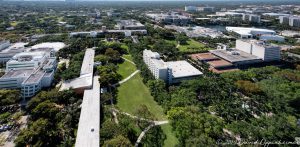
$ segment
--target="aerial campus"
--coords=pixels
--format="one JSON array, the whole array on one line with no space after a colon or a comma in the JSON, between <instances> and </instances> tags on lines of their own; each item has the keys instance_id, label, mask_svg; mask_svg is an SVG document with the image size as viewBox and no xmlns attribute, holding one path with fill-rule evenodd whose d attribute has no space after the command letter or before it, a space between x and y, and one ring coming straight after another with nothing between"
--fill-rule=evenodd
<instances>
[{"instance_id":1,"label":"aerial campus","mask_svg":"<svg viewBox=\"0 0 300 147\"><path fill-rule=\"evenodd\" d=\"M156 147L197 146L300 146L300 0L273 0L261 1L257 0L177 1L86 1L82 0L46 1L0 0L0 146L7 147L53 147L57 146L72 147L109 147L152 146Z\"/></svg>"}]
</instances>

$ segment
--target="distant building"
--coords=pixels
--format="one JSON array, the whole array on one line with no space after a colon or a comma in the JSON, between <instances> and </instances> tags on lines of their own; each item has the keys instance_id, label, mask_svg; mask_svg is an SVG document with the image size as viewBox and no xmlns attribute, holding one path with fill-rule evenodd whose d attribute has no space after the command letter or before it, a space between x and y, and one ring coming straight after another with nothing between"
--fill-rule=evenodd
<instances>
[{"instance_id":1,"label":"distant building","mask_svg":"<svg viewBox=\"0 0 300 147\"><path fill-rule=\"evenodd\" d=\"M236 49L243 51L247 53L258 57L264 61L276 61L280 60L280 48L281 47L268 44L263 41L251 40L237 40L236 43Z\"/></svg>"},{"instance_id":2,"label":"distant building","mask_svg":"<svg viewBox=\"0 0 300 147\"><path fill-rule=\"evenodd\" d=\"M288 25L289 23L289 16L279 16L279 18L280 24L284 24Z\"/></svg>"},{"instance_id":3,"label":"distant building","mask_svg":"<svg viewBox=\"0 0 300 147\"><path fill-rule=\"evenodd\" d=\"M13 56L17 54L25 51L25 47L23 46L27 43L16 43L0 51L0 62L1 64L5 63L10 60Z\"/></svg>"},{"instance_id":4,"label":"distant building","mask_svg":"<svg viewBox=\"0 0 300 147\"><path fill-rule=\"evenodd\" d=\"M261 17L259 15L251 14L244 14L242 15L243 17L242 16L243 21L247 21L251 22L260 23L261 21Z\"/></svg>"},{"instance_id":5,"label":"distant building","mask_svg":"<svg viewBox=\"0 0 300 147\"><path fill-rule=\"evenodd\" d=\"M239 36L237 37L241 39L258 38L263 35L276 35L276 32L272 30L265 29L253 28L236 27L226 27L226 29L227 31L236 33Z\"/></svg>"},{"instance_id":6,"label":"distant building","mask_svg":"<svg viewBox=\"0 0 300 147\"><path fill-rule=\"evenodd\" d=\"M277 17L278 18L282 16L288 16L291 14L279 13L264 13L261 15L271 17Z\"/></svg>"},{"instance_id":7,"label":"distant building","mask_svg":"<svg viewBox=\"0 0 300 147\"><path fill-rule=\"evenodd\" d=\"M143 59L145 63L148 67L149 69L156 79L161 79L171 84L174 83L178 83L184 80L192 79L193 78L202 75L202 72L201 72L191 65L186 61L178 61L164 62L161 58L160 60L160 56L157 52L153 52L149 50L144 50L143 53Z\"/></svg>"},{"instance_id":8,"label":"distant building","mask_svg":"<svg viewBox=\"0 0 300 147\"><path fill-rule=\"evenodd\" d=\"M198 9L197 10L201 12L215 12L215 8L213 7L198 7Z\"/></svg>"},{"instance_id":9,"label":"distant building","mask_svg":"<svg viewBox=\"0 0 300 147\"><path fill-rule=\"evenodd\" d=\"M280 20L280 24L283 24L288 25L294 27L300 27L300 16L280 16L279 19Z\"/></svg>"},{"instance_id":10,"label":"distant building","mask_svg":"<svg viewBox=\"0 0 300 147\"><path fill-rule=\"evenodd\" d=\"M189 12L196 11L197 11L198 7L194 6L185 6L185 11Z\"/></svg>"},{"instance_id":11,"label":"distant building","mask_svg":"<svg viewBox=\"0 0 300 147\"><path fill-rule=\"evenodd\" d=\"M213 38L222 37L223 35L224 34L220 31L219 31L212 29L198 26L192 27L177 26L173 25L165 25L164 28L175 30L180 33L184 33L189 37L208 37L208 36Z\"/></svg>"},{"instance_id":12,"label":"distant building","mask_svg":"<svg viewBox=\"0 0 300 147\"><path fill-rule=\"evenodd\" d=\"M159 23L169 24L182 25L187 25L191 20L192 19L188 17L183 15L180 15L176 13L170 13L166 14L145 14L149 17L155 21Z\"/></svg>"},{"instance_id":13,"label":"distant building","mask_svg":"<svg viewBox=\"0 0 300 147\"><path fill-rule=\"evenodd\" d=\"M56 58L54 53L54 49L49 48L47 49L36 49L16 54L13 58L6 63L6 72L0 79L0 88L9 89L21 89L21 93L23 98L27 98L33 96L44 87L48 87L51 86L52 81L54 77L54 73L56 68L57 63L56 62Z\"/></svg>"},{"instance_id":14,"label":"distant building","mask_svg":"<svg viewBox=\"0 0 300 147\"><path fill-rule=\"evenodd\" d=\"M10 41L4 40L5 41L0 41L0 51L9 47L10 45Z\"/></svg>"},{"instance_id":15,"label":"distant building","mask_svg":"<svg viewBox=\"0 0 300 147\"><path fill-rule=\"evenodd\" d=\"M263 41L253 40L237 40L236 43L236 48L232 49L233 48L227 48L226 45L219 45L217 49L215 50L210 50L210 53L204 53L194 54L190 55L191 58L196 61L204 62L210 65L210 69L214 72L219 73L231 71L238 70L239 67L244 67L250 64L255 64L263 62L278 61L280 60L280 47L267 44Z\"/></svg>"},{"instance_id":16,"label":"distant building","mask_svg":"<svg viewBox=\"0 0 300 147\"><path fill-rule=\"evenodd\" d=\"M138 21L132 19L130 20L121 20L117 22L116 29L122 30L126 29L124 30L138 30L145 29L145 26Z\"/></svg>"},{"instance_id":17,"label":"distant building","mask_svg":"<svg viewBox=\"0 0 300 147\"><path fill-rule=\"evenodd\" d=\"M294 17L290 17L289 20L289 25L293 27L300 27L300 16L292 16Z\"/></svg>"}]
</instances>

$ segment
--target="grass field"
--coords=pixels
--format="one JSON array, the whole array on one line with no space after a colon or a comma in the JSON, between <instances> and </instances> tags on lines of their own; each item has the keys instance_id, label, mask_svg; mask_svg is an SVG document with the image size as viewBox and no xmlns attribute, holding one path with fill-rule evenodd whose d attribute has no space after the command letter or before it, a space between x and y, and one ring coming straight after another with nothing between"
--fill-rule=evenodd
<instances>
[{"instance_id":1,"label":"grass field","mask_svg":"<svg viewBox=\"0 0 300 147\"><path fill-rule=\"evenodd\" d=\"M180 50L178 51L187 52L201 51L205 51L209 50L209 48L205 46L205 45L201 43L191 39L192 40L187 41L187 45L179 45L178 49Z\"/></svg>"},{"instance_id":2,"label":"grass field","mask_svg":"<svg viewBox=\"0 0 300 147\"><path fill-rule=\"evenodd\" d=\"M118 87L118 91L117 104L120 110L133 114L135 113L137 107L142 104L146 105L151 113L159 120L166 120L166 116L163 112L163 111L162 107L157 104L154 100L146 86L142 81L140 74L137 74L129 80ZM163 130L167 137L165 141L165 146L169 147L173 147L174 146L178 143L177 139L172 131L172 127L168 124L161 126Z\"/></svg>"},{"instance_id":3,"label":"grass field","mask_svg":"<svg viewBox=\"0 0 300 147\"><path fill-rule=\"evenodd\" d=\"M117 66L119 67L117 71L120 75L121 75L123 79L127 77L135 71L136 71L136 69L135 65L134 65L131 63L125 60L125 61Z\"/></svg>"},{"instance_id":4,"label":"grass field","mask_svg":"<svg viewBox=\"0 0 300 147\"><path fill-rule=\"evenodd\" d=\"M207 47L203 44L192 39L191 39L187 41L187 44L183 45L179 45L177 46L177 42L174 40L171 41L169 40L166 41L174 44L175 44L181 53L182 52L193 52L200 51L198 52L210 50L211 49Z\"/></svg>"},{"instance_id":5,"label":"grass field","mask_svg":"<svg viewBox=\"0 0 300 147\"><path fill-rule=\"evenodd\" d=\"M133 61L132 56L130 55L123 55L122 57L127 59L131 61Z\"/></svg>"}]
</instances>

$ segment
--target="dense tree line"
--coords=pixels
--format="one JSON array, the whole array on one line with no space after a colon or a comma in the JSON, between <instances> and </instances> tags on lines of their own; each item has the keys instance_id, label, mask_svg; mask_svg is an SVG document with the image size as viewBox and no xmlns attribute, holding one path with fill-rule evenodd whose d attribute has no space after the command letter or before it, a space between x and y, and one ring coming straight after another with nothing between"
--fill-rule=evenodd
<instances>
[{"instance_id":1,"label":"dense tree line","mask_svg":"<svg viewBox=\"0 0 300 147\"><path fill-rule=\"evenodd\" d=\"M84 56L84 52L80 52L76 54L70 59L68 68L63 71L60 71L61 73L60 77L65 80L67 80L79 77L80 75L80 74L82 63Z\"/></svg>"},{"instance_id":2,"label":"dense tree line","mask_svg":"<svg viewBox=\"0 0 300 147\"><path fill-rule=\"evenodd\" d=\"M66 91L58 91L54 89L50 91L43 91L31 99L28 103L26 110L30 115L29 123L27 128L23 129L18 136L15 141L16 147L33 146L68 146L70 147L74 145L77 126L78 124L80 113L81 96L75 94L72 90Z\"/></svg>"},{"instance_id":3,"label":"dense tree line","mask_svg":"<svg viewBox=\"0 0 300 147\"><path fill-rule=\"evenodd\" d=\"M0 90L0 106L10 105L18 103L21 99L20 95L20 91L18 90Z\"/></svg>"},{"instance_id":4,"label":"dense tree line","mask_svg":"<svg viewBox=\"0 0 300 147\"><path fill-rule=\"evenodd\" d=\"M249 69L244 71L225 73L221 75L209 74L207 76L192 80L183 82L178 86L171 86L167 87L163 81L152 80L148 81L148 86L156 101L161 104L167 113L177 137L178 137L180 146L203 145L215 146L218 140L235 139L236 136L230 135L222 129L227 129L234 134L250 141L265 139L269 141L275 141L280 140L293 142L295 137L300 134L300 129L296 122L300 115L299 109L300 105L299 88L300 71L288 69L282 69L270 66L271 67Z\"/></svg>"}]
</instances>

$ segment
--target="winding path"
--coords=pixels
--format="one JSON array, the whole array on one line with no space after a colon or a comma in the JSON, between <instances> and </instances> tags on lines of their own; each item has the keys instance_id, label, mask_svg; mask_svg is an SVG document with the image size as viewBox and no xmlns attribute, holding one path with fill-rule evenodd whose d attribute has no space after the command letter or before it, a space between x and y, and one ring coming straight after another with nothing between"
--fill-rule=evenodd
<instances>
[{"instance_id":1,"label":"winding path","mask_svg":"<svg viewBox=\"0 0 300 147\"><path fill-rule=\"evenodd\" d=\"M157 121L144 118L143 118L136 116L133 115L126 112L122 112L114 108L111 108L113 114L115 114L115 118L117 117L116 114L117 113L119 113L130 117L134 119L145 121L150 122L148 123L152 123L142 131L137 140L135 144L135 147L137 147L139 143L140 143L142 139L145 135L147 131L148 131L153 127L160 125L163 125L169 123L169 121L167 120L161 121Z\"/></svg>"},{"instance_id":2,"label":"winding path","mask_svg":"<svg viewBox=\"0 0 300 147\"><path fill-rule=\"evenodd\" d=\"M134 72L126 78L122 80L117 83L116 83L111 86L116 87L118 85L120 85L124 83L130 79L136 74L141 71L139 70L137 70Z\"/></svg>"},{"instance_id":3,"label":"winding path","mask_svg":"<svg viewBox=\"0 0 300 147\"><path fill-rule=\"evenodd\" d=\"M112 114L113 114L115 123L118 124L117 113L119 113L130 117L134 119L145 121L149 122L151 124L143 130L139 136L135 144L135 147L139 147L138 146L142 139L145 135L147 131L148 131L153 127L160 125L166 124L170 122L167 120L161 121L157 121L148 119L135 116L126 112L122 112L114 108L111 108ZM112 85L114 87L123 83L127 81L133 77L133 76L139 72L141 71L139 70L137 70L134 72L126 78L121 81L117 83ZM137 65L132 61L130 60L123 57L121 58L129 62L134 65Z\"/></svg>"},{"instance_id":4,"label":"winding path","mask_svg":"<svg viewBox=\"0 0 300 147\"><path fill-rule=\"evenodd\" d=\"M122 57L121 58L129 62L134 65L136 65L134 62L126 58Z\"/></svg>"}]
</instances>

